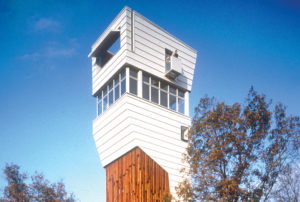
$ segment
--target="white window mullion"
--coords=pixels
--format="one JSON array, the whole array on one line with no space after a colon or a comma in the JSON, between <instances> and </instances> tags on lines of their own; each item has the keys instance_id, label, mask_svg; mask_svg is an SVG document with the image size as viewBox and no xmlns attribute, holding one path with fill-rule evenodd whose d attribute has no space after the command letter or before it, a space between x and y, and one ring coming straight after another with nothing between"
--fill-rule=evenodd
<instances>
[{"instance_id":1,"label":"white window mullion","mask_svg":"<svg viewBox=\"0 0 300 202\"><path fill-rule=\"evenodd\" d=\"M176 112L179 112L179 108L178 104L179 106L178 99L178 90L176 87L176 97L175 95L176 99Z\"/></svg>"},{"instance_id":2,"label":"white window mullion","mask_svg":"<svg viewBox=\"0 0 300 202\"><path fill-rule=\"evenodd\" d=\"M113 79L112 87L113 99L113 104L115 101L115 80Z\"/></svg>"},{"instance_id":3,"label":"white window mullion","mask_svg":"<svg viewBox=\"0 0 300 202\"><path fill-rule=\"evenodd\" d=\"M130 92L130 88L129 90L130 86L129 87L130 83L130 68L128 67L126 67L126 78L125 76L126 82L126 93L129 93Z\"/></svg>"},{"instance_id":4,"label":"white window mullion","mask_svg":"<svg viewBox=\"0 0 300 202\"><path fill-rule=\"evenodd\" d=\"M151 92L152 86L152 79L150 75L149 77L149 99L150 103L152 99L151 93L153 92Z\"/></svg>"},{"instance_id":5,"label":"white window mullion","mask_svg":"<svg viewBox=\"0 0 300 202\"><path fill-rule=\"evenodd\" d=\"M184 114L188 116L189 116L189 93L187 90L184 95L184 106L185 110L184 108Z\"/></svg>"},{"instance_id":6,"label":"white window mullion","mask_svg":"<svg viewBox=\"0 0 300 202\"><path fill-rule=\"evenodd\" d=\"M161 81L159 79L158 82L158 104L160 105L161 104L160 99L160 95L161 87L160 83L161 85Z\"/></svg>"},{"instance_id":7,"label":"white window mullion","mask_svg":"<svg viewBox=\"0 0 300 202\"><path fill-rule=\"evenodd\" d=\"M143 87L142 72L140 69L137 74L137 95L138 97L142 97L143 93L143 89L142 91Z\"/></svg>"},{"instance_id":8,"label":"white window mullion","mask_svg":"<svg viewBox=\"0 0 300 202\"><path fill-rule=\"evenodd\" d=\"M169 83L167 86L167 108L170 108L169 99Z\"/></svg>"},{"instance_id":9,"label":"white window mullion","mask_svg":"<svg viewBox=\"0 0 300 202\"><path fill-rule=\"evenodd\" d=\"M101 90L101 98L102 96L101 103L101 110L103 114L103 90Z\"/></svg>"}]
</instances>

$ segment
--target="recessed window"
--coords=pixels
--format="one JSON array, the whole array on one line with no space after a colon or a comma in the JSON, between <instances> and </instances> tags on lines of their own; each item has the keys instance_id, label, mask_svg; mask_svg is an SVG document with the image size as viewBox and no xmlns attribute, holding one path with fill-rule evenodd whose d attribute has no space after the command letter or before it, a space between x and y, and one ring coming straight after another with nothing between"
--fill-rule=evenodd
<instances>
[{"instance_id":1,"label":"recessed window","mask_svg":"<svg viewBox=\"0 0 300 202\"><path fill-rule=\"evenodd\" d=\"M165 72L169 71L171 68L171 61L172 51L171 51L167 49L165 49Z\"/></svg>"},{"instance_id":2,"label":"recessed window","mask_svg":"<svg viewBox=\"0 0 300 202\"><path fill-rule=\"evenodd\" d=\"M175 111L176 111L176 96L175 96L171 94L169 94L169 100L170 104L169 108Z\"/></svg>"},{"instance_id":3,"label":"recessed window","mask_svg":"<svg viewBox=\"0 0 300 202\"><path fill-rule=\"evenodd\" d=\"M160 105L181 113L184 114L184 108L185 110L184 103L184 91L179 89L172 85L171 85L164 81L151 76L143 71L142 94L143 98L151 101Z\"/></svg>"},{"instance_id":4,"label":"recessed window","mask_svg":"<svg viewBox=\"0 0 300 202\"><path fill-rule=\"evenodd\" d=\"M143 92L143 98L149 100L150 98L150 76L147 74L143 72L143 90L142 88Z\"/></svg>"},{"instance_id":5,"label":"recessed window","mask_svg":"<svg viewBox=\"0 0 300 202\"><path fill-rule=\"evenodd\" d=\"M115 101L119 99L119 97L125 93L126 91L126 77L125 70L121 71L123 72L117 74L113 79L109 81L108 85L104 86L100 91L98 97L98 108L97 106L98 111L98 115L100 115L105 111L106 111L108 107L112 105Z\"/></svg>"},{"instance_id":6,"label":"recessed window","mask_svg":"<svg viewBox=\"0 0 300 202\"><path fill-rule=\"evenodd\" d=\"M151 79L151 101L157 103L158 103L158 97L159 87L159 83L158 79L152 78Z\"/></svg>"},{"instance_id":7,"label":"recessed window","mask_svg":"<svg viewBox=\"0 0 300 202\"><path fill-rule=\"evenodd\" d=\"M130 68L130 74L129 72L130 77L129 84L129 92L133 94L137 95L137 70Z\"/></svg>"},{"instance_id":8,"label":"recessed window","mask_svg":"<svg viewBox=\"0 0 300 202\"><path fill-rule=\"evenodd\" d=\"M91 56L96 58L96 62L95 64L101 67L105 66L105 65L120 49L120 31L111 31L103 41L97 48Z\"/></svg>"},{"instance_id":9,"label":"recessed window","mask_svg":"<svg viewBox=\"0 0 300 202\"><path fill-rule=\"evenodd\" d=\"M159 79L144 72L142 74L142 80L141 84L142 96L145 99L177 112L184 114L185 112L185 98L184 100L185 91L178 88L171 84L169 84L165 81ZM133 68L129 68L129 78L126 78L125 68L119 73L110 80L107 85L102 88L99 93L97 102L98 115L101 115L104 111L121 97L126 91L126 79L129 79L129 93L137 95L138 89L138 70Z\"/></svg>"}]
</instances>

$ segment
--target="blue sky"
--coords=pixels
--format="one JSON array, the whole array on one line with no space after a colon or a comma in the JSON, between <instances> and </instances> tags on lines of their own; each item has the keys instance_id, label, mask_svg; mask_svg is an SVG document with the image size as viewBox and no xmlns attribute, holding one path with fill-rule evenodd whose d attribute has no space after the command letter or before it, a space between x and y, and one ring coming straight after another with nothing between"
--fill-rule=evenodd
<instances>
[{"instance_id":1,"label":"blue sky","mask_svg":"<svg viewBox=\"0 0 300 202\"><path fill-rule=\"evenodd\" d=\"M91 61L87 56L93 43L125 5L129 6L197 50L198 55L192 92L190 98L190 109L191 113L201 97L207 94L230 103L243 101L251 85L258 91L264 93L276 103L281 102L288 106L287 111L295 115L300 115L300 1L286 0L214 1L210 0L188 1L71 1L34 1L10 0L0 2L0 78L0 168L4 167L6 162L13 162L19 164L23 170L32 173L36 170L44 173L46 177L52 181L63 179L68 189L74 192L80 201L105 201L105 173L98 156L92 135L92 121L96 116L96 99L91 96ZM2 172L0 178L0 190L2 191L5 181Z\"/></svg>"}]
</instances>

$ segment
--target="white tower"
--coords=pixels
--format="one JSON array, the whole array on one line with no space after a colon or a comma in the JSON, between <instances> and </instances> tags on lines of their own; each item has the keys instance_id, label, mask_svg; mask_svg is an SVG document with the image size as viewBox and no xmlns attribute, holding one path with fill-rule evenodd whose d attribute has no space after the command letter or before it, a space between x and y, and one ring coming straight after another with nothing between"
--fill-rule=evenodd
<instances>
[{"instance_id":1,"label":"white tower","mask_svg":"<svg viewBox=\"0 0 300 202\"><path fill-rule=\"evenodd\" d=\"M135 195L140 198L146 190L139 192L135 190L134 186L138 187L137 182L138 176L131 175L126 167L136 166L136 163L124 165L124 174L120 176L120 165L116 174L108 174L107 168L138 147L147 157L157 164L167 173L169 180L169 192L176 197L175 187L181 179L180 169L184 166L182 162L182 156L187 146L187 140L185 136L186 129L190 126L191 120L189 116L189 94L191 89L197 53L195 50L136 12L127 7L125 7L95 42L89 55L92 60L92 90L93 96L97 97L97 117L93 122L93 135L102 164L106 168L107 176L107 194L110 198L108 201L125 190L128 196ZM114 188L108 182L126 175L129 182L128 187L121 184L116 192L112 194ZM145 178L145 185L155 173ZM153 186L147 192L155 193ZM119 48L115 53L111 53L115 47ZM147 171L152 168L145 166ZM116 180L117 184L123 180ZM177 23L171 20L170 23Z\"/></svg>"}]
</instances>

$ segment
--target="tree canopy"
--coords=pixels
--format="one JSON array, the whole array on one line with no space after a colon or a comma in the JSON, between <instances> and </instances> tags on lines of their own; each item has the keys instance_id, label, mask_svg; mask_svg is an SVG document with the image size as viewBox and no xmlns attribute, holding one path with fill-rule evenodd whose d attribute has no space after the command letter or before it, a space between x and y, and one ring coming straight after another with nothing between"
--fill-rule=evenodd
<instances>
[{"instance_id":1,"label":"tree canopy","mask_svg":"<svg viewBox=\"0 0 300 202\"><path fill-rule=\"evenodd\" d=\"M15 164L7 164L4 169L4 173L7 181L7 185L4 189L2 198L0 195L0 201L6 202L9 201L38 202L47 201L54 202L58 202L62 201L71 202L75 201L73 194L68 194L65 189L65 186L63 182L51 183L41 174L36 172L35 175L31 176L31 183L28 183L28 178L27 174L20 172L20 167Z\"/></svg>"},{"instance_id":2,"label":"tree canopy","mask_svg":"<svg viewBox=\"0 0 300 202\"><path fill-rule=\"evenodd\" d=\"M300 126L299 117L286 114L286 107L281 104L272 105L271 101L267 99L265 95L259 94L251 87L244 104L236 103L228 105L223 102L217 102L214 98L204 97L195 109L195 113L189 135L189 142L186 154L183 159L188 163L190 167L183 170L187 177L182 181L176 189L179 196L186 201L265 201L269 199L273 187L279 175L285 171L289 164L299 156L300 138L299 130Z\"/></svg>"}]
</instances>

